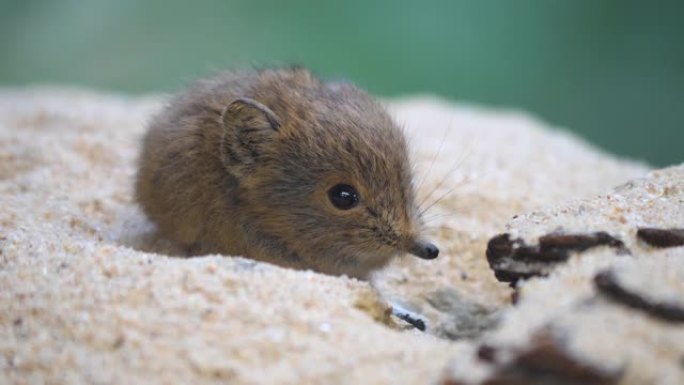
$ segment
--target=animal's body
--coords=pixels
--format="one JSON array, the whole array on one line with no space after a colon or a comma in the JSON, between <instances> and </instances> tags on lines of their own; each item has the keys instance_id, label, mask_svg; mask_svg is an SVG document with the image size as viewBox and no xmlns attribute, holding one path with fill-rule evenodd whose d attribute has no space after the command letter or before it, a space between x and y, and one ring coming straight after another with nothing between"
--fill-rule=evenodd
<instances>
[{"instance_id":1,"label":"animal's body","mask_svg":"<svg viewBox=\"0 0 684 385\"><path fill-rule=\"evenodd\" d=\"M369 273L386 265L393 257L408 252L427 259L437 257L436 246L422 240L405 137L383 108L365 92L350 84L322 82L305 69L277 69L226 73L198 82L174 98L151 122L144 141L136 187L136 197L147 215L167 237L193 254L217 253L242 256L295 268L366 278Z\"/></svg>"}]
</instances>

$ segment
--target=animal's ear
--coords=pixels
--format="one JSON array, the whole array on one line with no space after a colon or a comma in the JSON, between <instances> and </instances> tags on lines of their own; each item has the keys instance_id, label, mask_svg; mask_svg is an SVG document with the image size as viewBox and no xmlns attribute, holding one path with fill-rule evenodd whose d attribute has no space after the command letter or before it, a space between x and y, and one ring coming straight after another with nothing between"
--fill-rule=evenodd
<instances>
[{"instance_id":1,"label":"animal's ear","mask_svg":"<svg viewBox=\"0 0 684 385\"><path fill-rule=\"evenodd\" d=\"M271 141L280 127L279 118L266 106L254 100L247 98L238 98L225 108L222 115L223 132L220 145L220 153L223 164L231 173L242 175L251 171L266 147Z\"/></svg>"}]
</instances>

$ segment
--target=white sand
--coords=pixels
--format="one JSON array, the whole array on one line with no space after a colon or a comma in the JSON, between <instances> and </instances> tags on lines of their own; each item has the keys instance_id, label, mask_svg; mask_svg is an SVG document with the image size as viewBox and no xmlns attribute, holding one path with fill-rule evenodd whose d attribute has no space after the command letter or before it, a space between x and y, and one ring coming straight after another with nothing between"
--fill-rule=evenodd
<instances>
[{"instance_id":1,"label":"white sand","mask_svg":"<svg viewBox=\"0 0 684 385\"><path fill-rule=\"evenodd\" d=\"M615 249L600 247L573 256L568 263L559 267L547 278L534 278L521 285L518 306L505 312L500 327L484 338L484 343L497 348L511 357L524 350L540 330L551 330L566 343L568 353L587 365L611 373L621 372L621 384L663 384L678 385L684 382L684 323L664 320L644 311L631 308L596 292L594 277L599 272L610 268L621 287L652 303L668 303L684 309L684 247L656 248L636 239L636 231L638 227L684 228L684 165L653 171L646 177L630 181L611 192L589 199L583 199L517 217L506 226L507 230L533 245L539 236L552 231L579 233L603 231L620 238L631 251L632 255L619 255ZM459 357L452 362L448 377L477 383L488 375L489 370L468 359L468 364L477 364L480 370L474 371Z\"/></svg>"},{"instance_id":2,"label":"white sand","mask_svg":"<svg viewBox=\"0 0 684 385\"><path fill-rule=\"evenodd\" d=\"M158 98L128 98L67 89L1 90L0 96L0 383L129 383L267 383L429 383L440 379L448 362L466 362L472 351L472 342L452 342L390 324L383 314L386 309L366 282L284 269L235 257L212 256L185 260L164 255L175 252L171 245L159 238L131 199L137 152L145 121L160 105ZM432 292L454 288L465 300L495 308L507 305L511 289L495 280L483 256L487 240L502 230L512 216L575 199L591 197L647 172L644 166L610 157L575 138L519 112L490 110L449 104L429 97L390 102L390 109L404 125L415 149L417 175L423 199L436 188L428 202L457 187L426 214L442 254L434 262L405 257L377 276L376 285L387 299L402 301L426 315L433 326L440 321L439 313L426 302ZM506 314L524 314L522 305Z\"/></svg>"}]
</instances>

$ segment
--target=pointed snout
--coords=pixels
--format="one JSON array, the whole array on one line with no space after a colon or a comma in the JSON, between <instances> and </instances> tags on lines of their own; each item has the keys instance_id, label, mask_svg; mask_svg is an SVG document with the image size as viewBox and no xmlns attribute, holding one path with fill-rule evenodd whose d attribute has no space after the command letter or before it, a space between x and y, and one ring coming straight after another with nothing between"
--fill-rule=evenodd
<instances>
[{"instance_id":1,"label":"pointed snout","mask_svg":"<svg viewBox=\"0 0 684 385\"><path fill-rule=\"evenodd\" d=\"M439 254L439 249L433 244L429 242L425 241L416 241L412 247L409 250L410 253L420 258L429 260L437 258Z\"/></svg>"}]
</instances>

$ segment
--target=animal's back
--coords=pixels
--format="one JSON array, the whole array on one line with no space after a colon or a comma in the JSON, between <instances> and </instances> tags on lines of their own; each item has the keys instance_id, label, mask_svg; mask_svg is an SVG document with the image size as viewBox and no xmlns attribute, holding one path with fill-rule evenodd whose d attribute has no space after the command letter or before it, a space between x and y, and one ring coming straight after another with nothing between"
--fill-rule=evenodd
<instances>
[{"instance_id":1,"label":"animal's back","mask_svg":"<svg viewBox=\"0 0 684 385\"><path fill-rule=\"evenodd\" d=\"M222 207L215 207L212 211L212 206L224 206L221 197L229 194L236 182L224 169L218 156L221 134L221 114L226 105L240 93L251 79L240 74L226 73L210 81L202 80L186 91L173 98L163 112L153 118L143 142L139 171L136 183L136 197L145 212L158 226L165 235L190 251L202 244L202 240L213 228L210 223L219 219L209 217L214 212L221 212Z\"/></svg>"}]
</instances>

